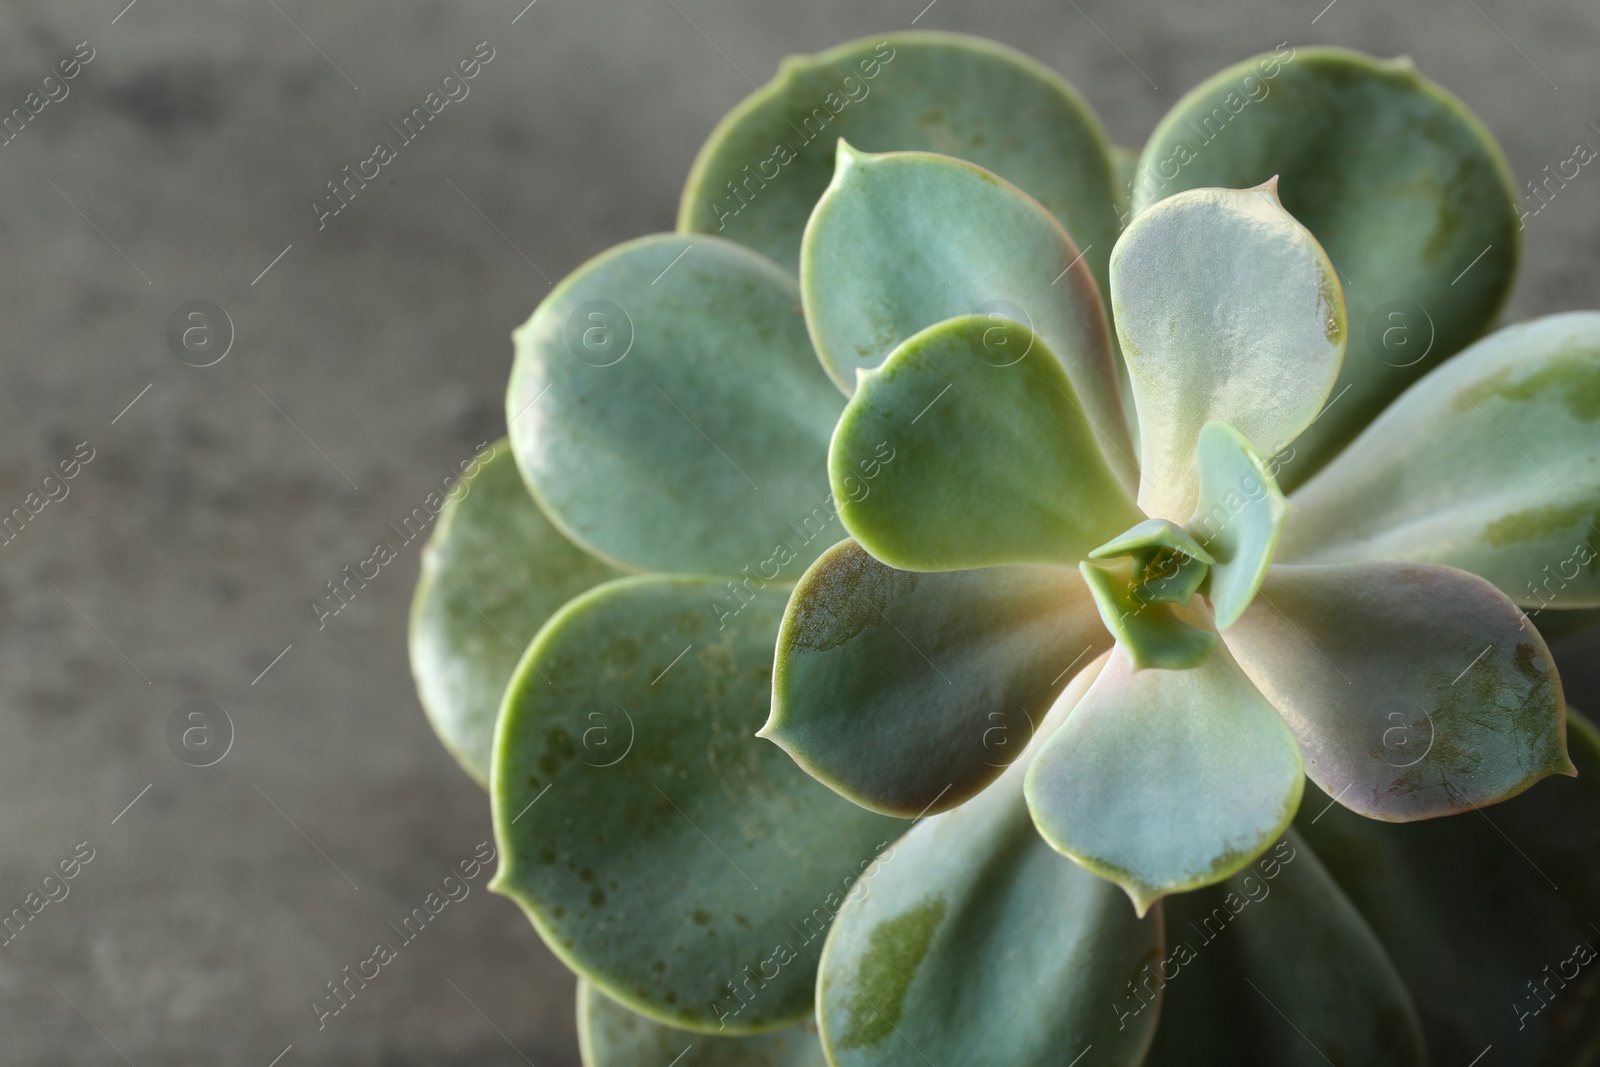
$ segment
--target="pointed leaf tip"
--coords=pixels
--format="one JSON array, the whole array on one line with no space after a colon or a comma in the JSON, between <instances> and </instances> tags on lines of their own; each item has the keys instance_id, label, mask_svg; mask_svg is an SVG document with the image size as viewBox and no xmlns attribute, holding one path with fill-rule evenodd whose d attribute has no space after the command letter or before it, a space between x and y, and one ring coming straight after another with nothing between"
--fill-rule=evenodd
<instances>
[{"instance_id":1,"label":"pointed leaf tip","mask_svg":"<svg viewBox=\"0 0 1600 1067\"><path fill-rule=\"evenodd\" d=\"M953 571L1000 564L1051 563L1074 566L1088 551L1141 517L1113 472L1064 369L1046 343L1022 325L969 314L933 325L907 340L859 387L836 427L829 453L829 471L843 525L877 560L905 571ZM1029 354L1019 361L996 364L990 336L1000 328Z\"/></svg>"},{"instance_id":2,"label":"pointed leaf tip","mask_svg":"<svg viewBox=\"0 0 1600 1067\"><path fill-rule=\"evenodd\" d=\"M1338 376L1346 345L1346 313L1333 266L1311 233L1281 206L1273 189L1201 188L1178 193L1149 207L1131 222L1113 250L1110 280L1117 329L1129 370L1142 443L1139 503L1148 515L1183 522L1196 505L1200 478L1195 456L1202 427L1214 420L1230 424L1263 455L1274 455L1315 421Z\"/></svg>"},{"instance_id":3,"label":"pointed leaf tip","mask_svg":"<svg viewBox=\"0 0 1600 1067\"><path fill-rule=\"evenodd\" d=\"M1040 337L1067 371L1075 396L1120 472L1133 479L1132 447L1118 385L1114 353L1101 295L1085 262L1091 243L1080 247L1044 206L1005 179L970 162L927 152L900 151L863 156L847 175L841 171L818 200L805 229L800 258L800 281L806 321L817 357L842 390L851 390L854 369L879 367L897 347L921 331L958 317L983 314L1020 321ZM988 353L991 366L1002 368L1011 363L998 351Z\"/></svg>"},{"instance_id":4,"label":"pointed leaf tip","mask_svg":"<svg viewBox=\"0 0 1600 1067\"><path fill-rule=\"evenodd\" d=\"M1079 94L1050 69L1020 52L977 37L912 31L863 37L819 54L786 57L775 79L753 92L719 123L697 155L680 200L678 230L711 233L744 243L793 271L806 221L836 170L836 137L844 134L852 145L875 151L929 151L960 155L1020 186L1058 217L1086 249L1085 261L1103 286L1105 261L1118 229L1107 143L1097 118ZM740 199L727 184L757 194Z\"/></svg>"},{"instance_id":5,"label":"pointed leaf tip","mask_svg":"<svg viewBox=\"0 0 1600 1067\"><path fill-rule=\"evenodd\" d=\"M1282 719L1234 662L1225 645L1220 643L1203 665L1191 671L1136 670L1120 645L1064 725L1046 741L1027 773L1026 796L1037 829L1053 847L1094 872L1121 885L1142 914L1159 897L1219 882L1248 864L1287 828L1299 804L1305 776L1299 749Z\"/></svg>"},{"instance_id":6,"label":"pointed leaf tip","mask_svg":"<svg viewBox=\"0 0 1600 1067\"><path fill-rule=\"evenodd\" d=\"M1262 587L1262 596L1224 636L1224 643L1296 735L1307 758L1307 775L1342 804L1369 817L1394 822L1433 818L1503 801L1551 774L1570 774L1561 683L1546 644L1517 608L1487 581L1454 568L1420 563L1372 562L1315 566L1274 566Z\"/></svg>"},{"instance_id":7,"label":"pointed leaf tip","mask_svg":"<svg viewBox=\"0 0 1600 1067\"><path fill-rule=\"evenodd\" d=\"M902 573L877 561L849 539L827 550L802 578L789 602L778 640L773 675L773 713L763 733L781 745L802 769L856 803L877 811L909 818L950 809L966 801L1017 761L1074 671L1111 645L1080 578L1069 569L1046 566L1011 566L938 573Z\"/></svg>"},{"instance_id":8,"label":"pointed leaf tip","mask_svg":"<svg viewBox=\"0 0 1600 1067\"><path fill-rule=\"evenodd\" d=\"M1401 60L1381 60L1341 48L1303 47L1260 55L1220 72L1186 95L1158 124L1141 156L1134 212L1190 189L1245 186L1277 171L1285 208L1306 222L1341 274L1355 283L1347 294L1352 349L1331 392L1340 398L1294 444L1296 459L1285 469L1285 489L1305 482L1410 383L1484 333L1496 318L1513 282L1520 243L1518 186L1490 132L1462 103ZM1240 106L1239 89L1260 84L1220 137L1206 129ZM1387 338L1409 337L1412 344L1396 351ZM1407 321L1406 329L1384 331Z\"/></svg>"}]
</instances>

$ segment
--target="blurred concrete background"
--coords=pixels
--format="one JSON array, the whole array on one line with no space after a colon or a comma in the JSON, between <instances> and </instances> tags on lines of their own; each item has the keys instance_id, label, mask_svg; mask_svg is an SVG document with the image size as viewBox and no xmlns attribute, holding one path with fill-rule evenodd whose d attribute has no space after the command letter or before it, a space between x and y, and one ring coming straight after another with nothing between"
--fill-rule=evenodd
<instances>
[{"instance_id":1,"label":"blurred concrete background","mask_svg":"<svg viewBox=\"0 0 1600 1067\"><path fill-rule=\"evenodd\" d=\"M0 9L0 114L17 105L84 40L95 58L0 154L0 345L0 511L10 511L84 440L95 458L0 554L0 912L19 905L57 861L87 840L95 858L0 954L0 1058L9 1064L271 1064L326 1064L576 1064L571 981L511 903L475 886L320 1032L307 1002L491 833L485 798L434 741L411 691L403 634L418 559L413 545L320 633L307 603L501 424L510 331L560 276L610 243L672 226L680 182L704 134L786 54L909 25L981 33L1021 47L1060 70L1092 100L1115 140L1134 145L1182 92L1219 67L1287 40L1405 54L1465 99L1500 137L1522 181L1600 138L1593 55L1600 9L1577 0L1295 0L936 0L786 0L408 0L334 4L297 0L11 0ZM1528 227L1524 270L1508 318L1599 305L1600 176L1585 172ZM321 232L310 203L482 40L495 51L466 99L450 107ZM177 361L164 341L168 314L193 298L222 305L237 331L228 357L204 370ZM197 769L175 759L164 736L173 709L196 698L223 706L238 734L221 763ZM1561 646L1570 697L1598 707L1595 639Z\"/></svg>"}]
</instances>

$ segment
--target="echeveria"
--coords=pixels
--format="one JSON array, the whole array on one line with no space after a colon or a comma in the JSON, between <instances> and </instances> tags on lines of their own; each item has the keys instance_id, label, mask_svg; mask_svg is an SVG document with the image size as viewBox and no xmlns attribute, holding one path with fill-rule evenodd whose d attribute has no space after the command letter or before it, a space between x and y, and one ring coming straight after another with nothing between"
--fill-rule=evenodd
<instances>
[{"instance_id":1,"label":"echeveria","mask_svg":"<svg viewBox=\"0 0 1600 1067\"><path fill-rule=\"evenodd\" d=\"M1039 831L1058 849L1127 889L1141 913L1161 895L1226 879L1280 837L1298 809L1304 775L1354 810L1392 821L1444 815L1504 799L1551 773L1573 773L1564 749L1564 703L1547 647L1510 598L1483 579L1414 551L1405 563L1347 548L1342 564L1275 564L1280 532L1290 512L1269 467L1319 416L1339 375L1348 329L1337 275L1315 238L1279 204L1275 182L1245 190L1199 189L1174 194L1135 216L1110 255L1111 306L1132 389L1140 457L1136 504L1113 469L1119 422L1079 399L1083 381L1111 381L1105 331L1049 335L999 315L954 317L911 334L858 379L830 446L835 488L882 441L900 458L872 492L842 505L840 518L864 551L896 572L956 572L964 586L1017 586L1007 567L1077 567L1116 646L1105 671L1034 761L1026 792ZM780 645L772 719L764 731L816 775L865 805L900 815L952 807L993 776L980 739L992 713L1008 716L1019 702L1000 678L979 694L957 686L927 649L919 701L879 700L880 667L852 699L805 661L858 635L818 633L845 617L871 628L904 578L847 579L848 552L823 558L800 583ZM984 294L970 264L993 262L1040 274L1038 265L1004 255L1019 240L1000 229L991 256L975 251L1026 195L992 178L964 215L922 208L943 187L969 184L972 165L929 155L864 155L842 147L838 176L815 212L802 254L802 286L813 337L847 334L862 351L877 328L907 320L899 305L923 306L934 263L974 304ZM966 635L990 674L1047 677L1059 650L1036 644L1011 656L1011 636ZM1407 723L1423 715L1442 739L1426 764L1396 766L1380 741L1397 711ZM1086 277L1082 286L1040 291L1053 304L1015 302L1029 322L1095 320L1101 307ZM832 205L869 197L884 226L901 231L922 220L898 245ZM1510 449L1487 421L1457 429L1456 454ZM881 743L886 716L921 734L915 761ZM1577 433L1543 435L1560 464L1593 462ZM1395 406L1402 412L1427 404L1427 394L1469 395L1429 376ZM1455 499L1433 499L1439 513L1481 510L1474 482L1457 480ZM1557 347L1560 366L1597 362L1548 343L1515 347L1525 366ZM1338 459L1307 487L1363 479ZM1492 571L1516 567L1489 545L1467 560ZM1348 503L1309 535L1338 542ZM1537 507L1559 509L1568 499L1552 487L1528 491ZM931 627L921 613L899 629L915 649ZM1503 374L1507 368L1469 353L1450 366ZM1082 598L1057 597L1058 610L1088 612ZM878 258L849 254L877 241ZM1038 611L1010 593L1023 618ZM1539 395L1538 385L1495 394ZM945 239L963 254L941 256Z\"/></svg>"},{"instance_id":2,"label":"echeveria","mask_svg":"<svg viewBox=\"0 0 1600 1067\"><path fill-rule=\"evenodd\" d=\"M1093 1063L1397 1063L1472 1059L1488 1042L1528 1061L1578 1062L1597 1022L1587 985L1498 1008L1600 912L1600 743L1565 706L1543 642L1516 605L1570 618L1600 604L1593 537L1600 315L1556 316L1475 341L1505 297L1516 257L1515 198L1498 147L1461 105L1402 62L1287 46L1222 73L1178 102L1139 156L1112 148L1079 94L1015 51L949 34L900 34L793 60L720 124L695 161L676 232L604 252L561 282L520 330L507 405L509 449L484 465L438 527L413 612L412 659L425 705L445 742L491 791L503 864L494 886L521 903L548 944L576 971L585 1064L1070 1064L1093 1046ZM1486 814L1429 819L1501 800L1575 763L1586 778L1544 784Z\"/></svg>"}]
</instances>

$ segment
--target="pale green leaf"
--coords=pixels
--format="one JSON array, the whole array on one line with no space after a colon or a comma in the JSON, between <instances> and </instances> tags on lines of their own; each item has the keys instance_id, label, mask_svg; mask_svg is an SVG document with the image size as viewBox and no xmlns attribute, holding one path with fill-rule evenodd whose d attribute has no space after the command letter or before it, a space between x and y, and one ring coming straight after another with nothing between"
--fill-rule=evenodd
<instances>
[{"instance_id":1,"label":"pale green leaf","mask_svg":"<svg viewBox=\"0 0 1600 1067\"><path fill-rule=\"evenodd\" d=\"M825 949L818 985L819 1022L835 1067L924 1067L928 1064L1003 1064L1009 1067L1063 1067L1092 1047L1094 1062L1114 1067L1139 1064L1156 1023L1155 1012L1124 1025L1108 1010L1140 963L1161 953L1159 917L1136 918L1117 889L1052 851L1034 830L1021 790L1025 763L1019 763L990 788L959 809L923 820L869 869L839 917ZM1089 668L1071 686L1060 707L1066 711L1096 672Z\"/></svg>"},{"instance_id":2,"label":"pale green leaf","mask_svg":"<svg viewBox=\"0 0 1600 1067\"><path fill-rule=\"evenodd\" d=\"M1272 183L1249 189L1196 189L1159 201L1135 217L1116 244L1111 261L1111 295L1118 335L1129 371L1141 438L1140 506L1153 517L1185 522L1196 505L1200 486L1196 450L1202 426L1216 419L1231 424L1263 455L1274 455L1316 418L1339 371L1345 344L1345 310L1337 277L1314 237L1281 206Z\"/></svg>"},{"instance_id":3,"label":"pale green leaf","mask_svg":"<svg viewBox=\"0 0 1600 1067\"><path fill-rule=\"evenodd\" d=\"M899 569L927 571L957 570L1007 563L1077 563L1089 550L1142 518L1113 474L1067 376L1042 339L1016 323L966 316L934 325L902 344L880 370L864 375L834 433L829 460L831 478L844 526L876 558ZM1022 358L1000 363L994 356L996 334L1005 336L1004 349L1026 352ZM860 476L878 470L875 482Z\"/></svg>"},{"instance_id":4,"label":"pale green leaf","mask_svg":"<svg viewBox=\"0 0 1600 1067\"><path fill-rule=\"evenodd\" d=\"M793 543L796 523L827 501L822 457L842 403L810 352L793 277L743 247L711 237L660 235L624 244L588 262L556 287L515 335L517 354L507 395L508 430L519 464L543 507L563 532L603 557L644 569L732 576L769 558L777 545ZM801 550L789 582L831 538Z\"/></svg>"},{"instance_id":5,"label":"pale green leaf","mask_svg":"<svg viewBox=\"0 0 1600 1067\"><path fill-rule=\"evenodd\" d=\"M1150 668L1177 670L1199 667L1210 654L1219 636L1210 624L1197 625L1181 607L1188 599L1164 595L1164 589L1150 590L1146 573L1129 559L1110 564L1080 563L1080 570L1106 629L1114 636L1135 671ZM1204 565L1192 560L1179 566L1175 574L1163 575L1171 580L1204 569ZM1192 595L1194 582L1186 585Z\"/></svg>"},{"instance_id":6,"label":"pale green leaf","mask_svg":"<svg viewBox=\"0 0 1600 1067\"><path fill-rule=\"evenodd\" d=\"M1088 553L1089 559L1107 559L1136 554L1141 550L1158 550L1164 548L1183 554L1207 564L1216 563L1214 559L1187 530L1173 522L1162 519L1147 519Z\"/></svg>"},{"instance_id":7,"label":"pale green leaf","mask_svg":"<svg viewBox=\"0 0 1600 1067\"><path fill-rule=\"evenodd\" d=\"M1288 728L1219 643L1202 665L1189 670L1135 670L1126 650L1119 646L1062 728L1049 738L1027 772L1027 799L1040 833L1056 848L1094 872L1121 885L1142 915L1160 897L1221 881L1244 867L1281 835L1299 805L1303 781L1302 757Z\"/></svg>"},{"instance_id":8,"label":"pale green leaf","mask_svg":"<svg viewBox=\"0 0 1600 1067\"><path fill-rule=\"evenodd\" d=\"M571 598L622 573L580 550L551 525L528 494L506 440L500 440L467 464L460 482L462 496L446 500L422 555L420 575L412 603L408 638L411 665L421 703L443 744L476 781L487 788L494 730L506 686L526 646L547 619Z\"/></svg>"},{"instance_id":9,"label":"pale green leaf","mask_svg":"<svg viewBox=\"0 0 1600 1067\"><path fill-rule=\"evenodd\" d=\"M1313 788L1309 789L1296 826L1385 945L1416 1000L1434 1064L1468 1064L1492 1044L1490 1056L1508 1064L1587 1064L1600 1052L1600 986L1595 982L1600 936L1594 925L1600 910L1600 737L1588 721L1574 713L1569 720L1569 743L1579 776L1549 779L1508 802L1477 813L1404 824L1379 823L1342 808Z\"/></svg>"},{"instance_id":10,"label":"pale green leaf","mask_svg":"<svg viewBox=\"0 0 1600 1067\"><path fill-rule=\"evenodd\" d=\"M1382 1067L1421 1067L1429 1062L1412 997L1377 937L1304 841L1291 829L1266 854L1223 883L1164 901L1167 956L1141 969L1116 1010L1144 1013L1155 993L1162 996L1160 1029L1146 1067L1236 1067L1240 1064L1269 1064L1273 1067L1326 1067L1327 1063Z\"/></svg>"},{"instance_id":11,"label":"pale green leaf","mask_svg":"<svg viewBox=\"0 0 1600 1067\"><path fill-rule=\"evenodd\" d=\"M1188 527L1214 555L1208 594L1219 630L1229 628L1242 615L1268 572L1288 508L1262 457L1240 433L1226 423L1214 422L1202 428L1198 443L1199 497L1195 513L1189 519Z\"/></svg>"},{"instance_id":12,"label":"pale green leaf","mask_svg":"<svg viewBox=\"0 0 1600 1067\"><path fill-rule=\"evenodd\" d=\"M1562 609L1600 607L1600 312L1576 312L1545 317L1498 331L1441 366L1410 388L1324 471L1290 496L1293 510L1284 532L1280 558L1286 562L1337 562L1366 559L1418 560L1452 565L1483 576L1524 607Z\"/></svg>"},{"instance_id":13,"label":"pale green leaf","mask_svg":"<svg viewBox=\"0 0 1600 1067\"><path fill-rule=\"evenodd\" d=\"M677 1029L632 1012L596 989L590 982L579 979L577 999L578 1038L583 1067L828 1067L814 1022L747 1037L717 1036Z\"/></svg>"},{"instance_id":14,"label":"pale green leaf","mask_svg":"<svg viewBox=\"0 0 1600 1067\"><path fill-rule=\"evenodd\" d=\"M724 118L699 152L683 194L678 229L715 234L746 244L794 270L805 224L833 174L835 145L840 137L871 153L920 149L965 159L1010 180L1039 201L1088 249L1084 259L1103 288L1106 260L1118 228L1109 147L1097 117L1079 93L1046 66L1020 52L980 37L912 30L856 40L816 55L788 57L773 80L752 94Z\"/></svg>"},{"instance_id":15,"label":"pale green leaf","mask_svg":"<svg viewBox=\"0 0 1600 1067\"><path fill-rule=\"evenodd\" d=\"M1106 438L1111 459L1126 466L1131 449L1118 390L1113 350L1099 290L1074 242L1043 206L990 172L952 157L910 152L869 155L841 142L836 175L811 216L802 249L800 274L808 326L820 359L847 394L858 386L858 372L878 367L899 344L927 327L958 316L986 314L997 324L1010 320L1029 326L1064 365L1087 418ZM984 358L1000 369L1026 357L1029 349L998 328L990 337Z\"/></svg>"},{"instance_id":16,"label":"pale green leaf","mask_svg":"<svg viewBox=\"0 0 1600 1067\"><path fill-rule=\"evenodd\" d=\"M492 794L501 865L492 887L520 903L552 950L573 969L631 1009L671 1024L732 1035L800 1022L812 1012L813 978L823 935L854 879L902 833L905 823L860 809L807 777L781 750L752 736L767 717L774 642L785 597L765 590L720 630L710 607L719 590L713 580L651 576L610 582L568 605L541 631L511 683L497 736Z\"/></svg>"},{"instance_id":17,"label":"pale green leaf","mask_svg":"<svg viewBox=\"0 0 1600 1067\"><path fill-rule=\"evenodd\" d=\"M760 734L782 746L811 775L857 803L887 813L912 817L956 807L984 787L1017 759L1072 673L1111 645L1079 576L1070 569L1048 566L1008 566L939 573L897 571L877 561L849 539L824 553L802 578L791 597L778 638L772 716Z\"/></svg>"},{"instance_id":18,"label":"pale green leaf","mask_svg":"<svg viewBox=\"0 0 1600 1067\"><path fill-rule=\"evenodd\" d=\"M1376 562L1328 566L1275 566L1269 573L1259 598L1223 638L1242 668L1293 729L1303 751L1308 776L1345 806L1373 818L1403 822L1461 812L1506 799L1551 774L1573 774L1565 749L1565 708L1559 676L1543 639L1506 597L1482 579L1449 567L1416 563Z\"/></svg>"},{"instance_id":19,"label":"pale green leaf","mask_svg":"<svg viewBox=\"0 0 1600 1067\"><path fill-rule=\"evenodd\" d=\"M1311 475L1412 381L1465 346L1493 323L1511 287L1518 258L1517 189L1510 168L1492 135L1455 97L1419 75L1409 59L1381 60L1343 49L1283 47L1215 74L1181 99L1158 125L1144 149L1134 184L1136 210L1183 190L1205 187L1247 188L1277 176L1283 205L1317 237L1342 275L1349 305L1350 347L1326 414L1297 441L1283 463L1282 483L1289 489Z\"/></svg>"}]
</instances>

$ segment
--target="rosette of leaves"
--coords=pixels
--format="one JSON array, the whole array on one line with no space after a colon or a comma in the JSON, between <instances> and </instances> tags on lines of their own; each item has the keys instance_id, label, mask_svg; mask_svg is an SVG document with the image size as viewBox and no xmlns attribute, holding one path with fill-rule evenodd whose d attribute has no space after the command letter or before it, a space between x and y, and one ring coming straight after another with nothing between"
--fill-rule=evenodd
<instances>
[{"instance_id":1,"label":"rosette of leaves","mask_svg":"<svg viewBox=\"0 0 1600 1067\"><path fill-rule=\"evenodd\" d=\"M1405 1063L1475 1057L1490 1042L1537 1062L1574 1062L1593 1038L1592 983L1560 977L1600 900L1595 737L1564 705L1542 640L1513 605L1559 612L1597 604L1592 545L1596 320L1561 316L1479 338L1507 294L1516 259L1514 192L1497 147L1460 104L1401 62L1287 47L1220 74L1177 104L1130 171L1079 94L1038 63L986 41L906 33L794 59L719 125L694 164L675 233L620 245L573 272L521 327L507 405L509 439L442 519L424 561L410 637L419 694L446 745L490 792L503 863L494 887L520 902L545 940L579 975L579 1041L587 1064L1076 1062L1155 1063ZM1503 798L1575 763L1584 778L1554 778L1488 811L1428 820Z\"/></svg>"}]
</instances>

